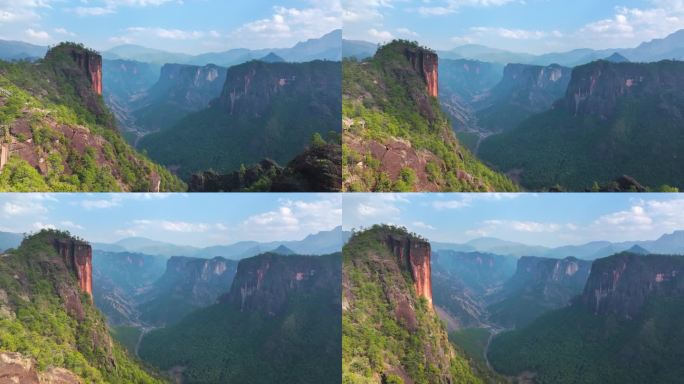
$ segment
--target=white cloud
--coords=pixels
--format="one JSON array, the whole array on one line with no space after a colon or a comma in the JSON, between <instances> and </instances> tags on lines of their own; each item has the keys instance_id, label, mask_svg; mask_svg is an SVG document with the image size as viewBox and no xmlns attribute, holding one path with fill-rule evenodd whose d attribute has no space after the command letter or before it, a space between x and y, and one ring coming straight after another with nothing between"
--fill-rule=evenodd
<instances>
[{"instance_id":1,"label":"white cloud","mask_svg":"<svg viewBox=\"0 0 684 384\"><path fill-rule=\"evenodd\" d=\"M418 33L407 28L397 28L396 31L397 34L402 36L409 37L418 37L419 35Z\"/></svg>"},{"instance_id":2,"label":"white cloud","mask_svg":"<svg viewBox=\"0 0 684 384\"><path fill-rule=\"evenodd\" d=\"M84 229L84 227L80 225L68 220L65 220L60 222L60 226L63 227L75 229Z\"/></svg>"},{"instance_id":3,"label":"white cloud","mask_svg":"<svg viewBox=\"0 0 684 384\"><path fill-rule=\"evenodd\" d=\"M442 16L452 14L464 7L489 7L500 6L522 1L514 0L445 0L447 1L435 2L425 2L431 4L437 3L440 5L428 5L417 8L418 13L424 16Z\"/></svg>"},{"instance_id":4,"label":"white cloud","mask_svg":"<svg viewBox=\"0 0 684 384\"><path fill-rule=\"evenodd\" d=\"M162 39L179 40L193 40L200 39L208 35L208 32L193 30L170 29L153 27L131 27L126 29L130 34L140 36L142 35L147 36L151 35Z\"/></svg>"},{"instance_id":5,"label":"white cloud","mask_svg":"<svg viewBox=\"0 0 684 384\"><path fill-rule=\"evenodd\" d=\"M71 203L81 207L87 210L106 209L121 206L122 202L128 200L141 201L166 199L170 197L171 193L117 193L115 194L90 194L90 196L97 196L101 198L93 199L81 199L76 203ZM181 196L185 196L183 193Z\"/></svg>"},{"instance_id":6,"label":"white cloud","mask_svg":"<svg viewBox=\"0 0 684 384\"><path fill-rule=\"evenodd\" d=\"M333 30L342 28L342 7L339 0L308 0L308 6L299 8L280 6L274 6L270 17L247 22L230 33L228 38L241 40L245 45L257 48L280 46L286 42L292 43L313 38L317 38Z\"/></svg>"},{"instance_id":7,"label":"white cloud","mask_svg":"<svg viewBox=\"0 0 684 384\"><path fill-rule=\"evenodd\" d=\"M106 199L83 200L79 202L81 207L87 210L99 209L103 209L115 207L120 205L121 200L115 197L114 198Z\"/></svg>"},{"instance_id":8,"label":"white cloud","mask_svg":"<svg viewBox=\"0 0 684 384\"><path fill-rule=\"evenodd\" d=\"M79 16L98 16L115 13L115 8L101 7L77 7L72 10Z\"/></svg>"},{"instance_id":9,"label":"white cloud","mask_svg":"<svg viewBox=\"0 0 684 384\"><path fill-rule=\"evenodd\" d=\"M535 30L512 29L502 28L480 27L474 27L470 30L476 34L491 34L501 38L507 39L522 40L539 40L547 37L551 34L543 31Z\"/></svg>"},{"instance_id":10,"label":"white cloud","mask_svg":"<svg viewBox=\"0 0 684 384\"><path fill-rule=\"evenodd\" d=\"M344 24L361 22L365 22L382 19L382 8L393 8L393 0L343 0L343 7L342 16Z\"/></svg>"},{"instance_id":11,"label":"white cloud","mask_svg":"<svg viewBox=\"0 0 684 384\"><path fill-rule=\"evenodd\" d=\"M22 216L26 216L43 214L48 212L48 209L44 203L47 201L56 201L51 195L37 194L13 194L5 196L10 197L2 206L3 217L8 218Z\"/></svg>"},{"instance_id":12,"label":"white cloud","mask_svg":"<svg viewBox=\"0 0 684 384\"><path fill-rule=\"evenodd\" d=\"M56 226L51 224L48 224L40 222L36 222L34 223L33 224L33 228L38 231L42 230L43 229L56 229Z\"/></svg>"},{"instance_id":13,"label":"white cloud","mask_svg":"<svg viewBox=\"0 0 684 384\"><path fill-rule=\"evenodd\" d=\"M504 237L503 234L512 232L525 233L556 233L560 231L571 231L576 230L576 226L569 224L563 224L548 222L529 221L517 220L507 220L493 219L491 220L486 220L478 227L467 231L466 234L471 237L483 237L487 236Z\"/></svg>"},{"instance_id":14,"label":"white cloud","mask_svg":"<svg viewBox=\"0 0 684 384\"><path fill-rule=\"evenodd\" d=\"M183 1L169 0L105 0L103 1L95 1L91 3L96 5L79 6L71 9L71 11L82 17L89 16L100 16L115 13L117 12L118 8L125 7L136 7L141 8L151 6L160 6L169 3L174 3L183 4ZM84 2L87 4L92 4L89 2Z\"/></svg>"},{"instance_id":15,"label":"white cloud","mask_svg":"<svg viewBox=\"0 0 684 384\"><path fill-rule=\"evenodd\" d=\"M430 230L435 230L436 228L431 225L425 223L421 221L416 221L412 223L412 226L416 228Z\"/></svg>"},{"instance_id":16,"label":"white cloud","mask_svg":"<svg viewBox=\"0 0 684 384\"><path fill-rule=\"evenodd\" d=\"M433 208L438 210L449 209L459 209L471 206L474 201L498 201L516 199L522 195L515 193L476 193L474 194L454 194L453 196L445 195L451 198L447 200L437 200L432 203ZM531 194L528 196L536 196L535 194Z\"/></svg>"},{"instance_id":17,"label":"white cloud","mask_svg":"<svg viewBox=\"0 0 684 384\"><path fill-rule=\"evenodd\" d=\"M368 34L370 38L370 40L377 42L387 42L393 39L394 37L391 32L387 31L378 30L374 28L372 28L368 30Z\"/></svg>"},{"instance_id":18,"label":"white cloud","mask_svg":"<svg viewBox=\"0 0 684 384\"><path fill-rule=\"evenodd\" d=\"M76 34L67 30L68 29L62 28L56 28L55 27L54 32L60 35L73 36L77 35Z\"/></svg>"},{"instance_id":19,"label":"white cloud","mask_svg":"<svg viewBox=\"0 0 684 384\"><path fill-rule=\"evenodd\" d=\"M44 42L49 40L52 38L51 37L48 32L40 30L35 30L32 28L28 28L25 32L27 37L31 41L40 41Z\"/></svg>"}]
</instances>

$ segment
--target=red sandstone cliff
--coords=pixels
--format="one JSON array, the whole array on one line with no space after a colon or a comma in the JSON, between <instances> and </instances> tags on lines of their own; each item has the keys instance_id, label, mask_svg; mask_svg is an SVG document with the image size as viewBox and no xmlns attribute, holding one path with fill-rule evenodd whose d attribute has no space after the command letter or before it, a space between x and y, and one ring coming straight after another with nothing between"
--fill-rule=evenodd
<instances>
[{"instance_id":1,"label":"red sandstone cliff","mask_svg":"<svg viewBox=\"0 0 684 384\"><path fill-rule=\"evenodd\" d=\"M421 74L427 86L427 92L432 97L438 97L438 54L422 49L418 51L412 50L406 50L405 54L407 58L411 63L413 68L419 73Z\"/></svg>"},{"instance_id":2,"label":"red sandstone cliff","mask_svg":"<svg viewBox=\"0 0 684 384\"><path fill-rule=\"evenodd\" d=\"M56 239L53 246L62 257L66 265L77 277L80 289L84 292L88 293L92 300L92 248L88 243L71 239L66 240L62 239Z\"/></svg>"},{"instance_id":3,"label":"red sandstone cliff","mask_svg":"<svg viewBox=\"0 0 684 384\"><path fill-rule=\"evenodd\" d=\"M102 95L102 57L98 54L90 51L79 49L71 49L70 54L72 58L83 72L84 71L91 84L93 90L97 95Z\"/></svg>"},{"instance_id":4,"label":"red sandstone cliff","mask_svg":"<svg viewBox=\"0 0 684 384\"><path fill-rule=\"evenodd\" d=\"M411 237L391 235L388 235L385 239L386 244L394 255L399 261L401 267L407 269L411 274L414 283L414 287L418 296L426 298L431 307L432 305L431 257L431 246L427 241Z\"/></svg>"}]
</instances>

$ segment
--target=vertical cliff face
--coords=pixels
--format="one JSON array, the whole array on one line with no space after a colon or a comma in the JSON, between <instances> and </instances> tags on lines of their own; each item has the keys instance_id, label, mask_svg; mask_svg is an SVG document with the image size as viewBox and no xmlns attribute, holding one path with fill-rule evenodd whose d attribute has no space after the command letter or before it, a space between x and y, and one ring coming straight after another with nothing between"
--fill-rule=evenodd
<instances>
[{"instance_id":1,"label":"vertical cliff face","mask_svg":"<svg viewBox=\"0 0 684 384\"><path fill-rule=\"evenodd\" d=\"M242 312L256 311L269 316L275 316L287 309L289 301L293 298L314 294L317 290L324 290L332 284L340 285L341 277L341 270L338 256L300 256L292 255L286 256L268 253L239 261L237 272L229 293L223 297L221 301Z\"/></svg>"},{"instance_id":2,"label":"vertical cliff face","mask_svg":"<svg viewBox=\"0 0 684 384\"><path fill-rule=\"evenodd\" d=\"M344 348L342 361L344 382L390 383L388 382L449 384L479 382L471 372L467 362L454 350L449 342L447 332L433 308L430 264L431 248L428 242L402 228L385 225L376 225L369 229L354 233L344 247L342 322Z\"/></svg>"},{"instance_id":3,"label":"vertical cliff face","mask_svg":"<svg viewBox=\"0 0 684 384\"><path fill-rule=\"evenodd\" d=\"M88 293L92 300L92 248L88 243L72 239L56 239L53 244L56 250L63 259L67 267L77 278L79 287L82 291Z\"/></svg>"},{"instance_id":4,"label":"vertical cliff face","mask_svg":"<svg viewBox=\"0 0 684 384\"><path fill-rule=\"evenodd\" d=\"M260 61L253 61L228 68L227 77L221 95L217 102L222 109L232 115L238 116L243 115L253 118L265 115L281 97L294 98L305 98L318 97L324 99L341 94L341 70L340 63L315 61L306 63L268 63Z\"/></svg>"},{"instance_id":5,"label":"vertical cliff face","mask_svg":"<svg viewBox=\"0 0 684 384\"><path fill-rule=\"evenodd\" d=\"M199 66L176 64L165 64L161 69L159 79L150 89L147 95L137 103L141 106L164 104L172 104L183 111L197 111L208 107L210 102L221 94L226 78L227 69L211 64L204 66Z\"/></svg>"},{"instance_id":6,"label":"vertical cliff face","mask_svg":"<svg viewBox=\"0 0 684 384\"><path fill-rule=\"evenodd\" d=\"M153 289L146 295L155 300L166 298L172 298L196 307L201 307L214 304L219 297L229 291L237 270L237 262L220 257L209 259L186 257L171 257L167 262L165 272L154 285Z\"/></svg>"},{"instance_id":7,"label":"vertical cliff face","mask_svg":"<svg viewBox=\"0 0 684 384\"><path fill-rule=\"evenodd\" d=\"M71 49L70 54L71 56L78 66L85 74L90 81L93 91L98 95L102 95L102 56L91 51Z\"/></svg>"},{"instance_id":8,"label":"vertical cliff face","mask_svg":"<svg viewBox=\"0 0 684 384\"><path fill-rule=\"evenodd\" d=\"M684 257L678 256L648 255L639 255L625 252L617 255L595 261L590 276L580 300L585 307L596 315L604 315L611 314L622 318L629 319L636 317L650 298L671 296L684 294Z\"/></svg>"},{"instance_id":9,"label":"vertical cliff face","mask_svg":"<svg viewBox=\"0 0 684 384\"><path fill-rule=\"evenodd\" d=\"M533 257L521 257L518 262L516 271L512 278L505 284L498 300L488 307L491 320L505 327L523 327L545 313L551 310L568 306L574 298L582 292L590 272L592 265L591 261L580 260L572 257L560 260L551 258Z\"/></svg>"},{"instance_id":10,"label":"vertical cliff face","mask_svg":"<svg viewBox=\"0 0 684 384\"><path fill-rule=\"evenodd\" d=\"M561 102L562 106L574 115L590 115L602 118L609 118L613 116L621 100L628 97L654 97L658 98L663 94L671 92L681 95L681 90L684 85L684 76L681 75L684 64L676 61L665 61L654 63L614 63L606 61L599 61L576 67L572 73L572 79L567 89L565 97ZM661 108L666 108L672 103L667 99Z\"/></svg>"},{"instance_id":11,"label":"vertical cliff face","mask_svg":"<svg viewBox=\"0 0 684 384\"><path fill-rule=\"evenodd\" d=\"M429 242L409 236L401 236L393 234L387 234L383 240L384 242L398 260L401 267L409 271L412 278L414 287L418 296L426 298L431 307L432 305L432 291L431 268L431 247Z\"/></svg>"},{"instance_id":12,"label":"vertical cliff face","mask_svg":"<svg viewBox=\"0 0 684 384\"><path fill-rule=\"evenodd\" d=\"M437 98L439 94L438 77L438 56L436 53L423 49L416 50L410 49L406 49L404 53L406 57L410 62L412 66L422 77L426 83L428 95Z\"/></svg>"}]
</instances>

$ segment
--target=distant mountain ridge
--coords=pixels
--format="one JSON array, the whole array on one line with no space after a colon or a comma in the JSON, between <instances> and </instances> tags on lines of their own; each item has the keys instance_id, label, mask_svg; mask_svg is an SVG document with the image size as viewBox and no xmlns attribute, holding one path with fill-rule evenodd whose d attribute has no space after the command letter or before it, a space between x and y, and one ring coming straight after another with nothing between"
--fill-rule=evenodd
<instances>
[{"instance_id":1,"label":"distant mountain ridge","mask_svg":"<svg viewBox=\"0 0 684 384\"><path fill-rule=\"evenodd\" d=\"M282 246L287 248L300 255L323 255L338 252L342 249L344 235L341 225L335 228L307 235L304 239L292 241L273 241L267 242L243 241L228 245L209 246L204 248L178 245L144 238L125 238L113 244L93 243L93 249L118 252L123 251L144 253L149 255L198 257L208 259L219 257L236 260L253 256L266 252L272 251Z\"/></svg>"},{"instance_id":2,"label":"distant mountain ridge","mask_svg":"<svg viewBox=\"0 0 684 384\"><path fill-rule=\"evenodd\" d=\"M303 62L315 60L326 60L337 61L341 60L342 38L342 32L339 28L319 37L300 42L289 48L268 48L253 50L245 48L239 48L221 52L215 52L193 55L177 53L134 45L123 45L111 48L102 52L104 58L109 60L120 59L134 60L161 65L170 63L203 66L210 64L228 67L252 60L258 60L272 53L289 62ZM0 45L0 53L2 48Z\"/></svg>"},{"instance_id":3,"label":"distant mountain ridge","mask_svg":"<svg viewBox=\"0 0 684 384\"><path fill-rule=\"evenodd\" d=\"M553 64L572 67L589 63L593 61L610 58L612 54L617 54L633 62L650 62L664 60L684 60L684 29L675 32L661 39L656 39L642 43L638 46L633 48L611 49L601 49L597 50L586 48L581 48L563 52L552 52L538 55L508 51L475 44L459 46L450 50L438 51L440 57L447 59L468 59L503 64L515 63L547 66ZM375 44L364 41L343 40L343 56L361 59L372 56L377 48Z\"/></svg>"},{"instance_id":4,"label":"distant mountain ridge","mask_svg":"<svg viewBox=\"0 0 684 384\"><path fill-rule=\"evenodd\" d=\"M568 257L591 260L612 255L629 249L636 246L649 253L666 254L684 254L684 230L678 230L668 234L663 234L657 240L619 242L595 241L584 244L555 247L536 246L502 240L494 238L481 238L460 244L454 243L432 242L434 250L450 250L464 252L485 252L503 255L518 256L535 256L555 258L560 259Z\"/></svg>"}]
</instances>

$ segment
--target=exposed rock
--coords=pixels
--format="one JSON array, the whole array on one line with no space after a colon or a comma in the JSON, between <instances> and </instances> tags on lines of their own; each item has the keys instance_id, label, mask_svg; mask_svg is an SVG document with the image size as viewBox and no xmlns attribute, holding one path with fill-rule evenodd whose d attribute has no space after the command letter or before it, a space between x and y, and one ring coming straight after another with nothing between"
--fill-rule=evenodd
<instances>
[{"instance_id":1,"label":"exposed rock","mask_svg":"<svg viewBox=\"0 0 684 384\"><path fill-rule=\"evenodd\" d=\"M50 367L44 372L38 372L35 362L31 359L25 358L22 354L13 352L2 352L0 355L0 384L82 384L80 378L70 371L66 369L57 367Z\"/></svg>"},{"instance_id":2,"label":"exposed rock","mask_svg":"<svg viewBox=\"0 0 684 384\"><path fill-rule=\"evenodd\" d=\"M166 295L170 294L183 299L196 306L207 306L215 303L218 297L228 292L237 271L237 262L220 257L209 259L176 256L168 259L165 273L156 283L149 295L155 296L159 290Z\"/></svg>"},{"instance_id":3,"label":"exposed rock","mask_svg":"<svg viewBox=\"0 0 684 384\"><path fill-rule=\"evenodd\" d=\"M55 249L62 257L67 267L77 278L79 288L84 292L89 294L92 301L92 248L88 243L73 239L56 239L54 242Z\"/></svg>"},{"instance_id":4,"label":"exposed rock","mask_svg":"<svg viewBox=\"0 0 684 384\"><path fill-rule=\"evenodd\" d=\"M102 95L102 58L99 54L85 50L71 49L70 53L72 58L83 71L90 82L93 91L98 95Z\"/></svg>"},{"instance_id":5,"label":"exposed rock","mask_svg":"<svg viewBox=\"0 0 684 384\"><path fill-rule=\"evenodd\" d=\"M426 298L431 307L432 305L432 292L431 269L431 248L430 243L425 240L416 238L411 236L401 236L394 234L386 234L382 240L398 260L400 266L409 272L412 277L417 296Z\"/></svg>"},{"instance_id":6,"label":"exposed rock","mask_svg":"<svg viewBox=\"0 0 684 384\"><path fill-rule=\"evenodd\" d=\"M272 100L276 99L279 93L294 98L315 94L340 87L334 76L330 76L326 68L314 71L306 69L317 63L306 65L294 63L253 61L229 68L227 74L227 78L220 97L215 102L231 115L250 117L258 117L266 114L267 110L272 107ZM329 62L323 62L319 65L330 68L339 67L339 63Z\"/></svg>"},{"instance_id":7,"label":"exposed rock","mask_svg":"<svg viewBox=\"0 0 684 384\"><path fill-rule=\"evenodd\" d=\"M426 88L429 95L436 98L439 96L438 76L438 55L434 52L430 51L426 49L414 50L407 47L404 52L404 54L411 64L414 69L421 75L426 84Z\"/></svg>"},{"instance_id":8,"label":"exposed rock","mask_svg":"<svg viewBox=\"0 0 684 384\"><path fill-rule=\"evenodd\" d=\"M572 79L569 85L564 99L559 102L561 107L578 116L590 115L605 119L612 117L615 113L618 102L626 96L645 98L653 97L657 98L669 92L679 93L684 86L684 76L681 76L684 62L664 61L656 63L614 63L607 61L598 61L589 64L577 67L573 70Z\"/></svg>"},{"instance_id":9,"label":"exposed rock","mask_svg":"<svg viewBox=\"0 0 684 384\"><path fill-rule=\"evenodd\" d=\"M509 64L504 68L502 80L488 92L487 96L475 103L474 107L478 110L477 114L479 126L489 132L500 132L513 129L530 116L550 109L556 101L564 96L571 78L571 68L563 67L558 65L542 66L519 64Z\"/></svg>"},{"instance_id":10,"label":"exposed rock","mask_svg":"<svg viewBox=\"0 0 684 384\"><path fill-rule=\"evenodd\" d=\"M8 352L0 353L0 384L38 384L40 383L34 360L25 358L20 353Z\"/></svg>"},{"instance_id":11,"label":"exposed rock","mask_svg":"<svg viewBox=\"0 0 684 384\"><path fill-rule=\"evenodd\" d=\"M237 272L229 293L221 298L221 302L225 303L241 311L257 311L266 315L275 316L287 308L288 300L292 297L325 288L335 281L340 285L341 272L338 263L340 259L323 256L301 256L293 255L285 256L272 253L268 253L242 260L238 264Z\"/></svg>"},{"instance_id":12,"label":"exposed rock","mask_svg":"<svg viewBox=\"0 0 684 384\"><path fill-rule=\"evenodd\" d=\"M551 310L564 307L570 304L572 299L582 292L591 270L592 262L571 257L560 259L537 257L521 257L518 262L516 272L513 276L504 286L500 300L488 307L493 321L505 327L520 327L525 326L544 313Z\"/></svg>"},{"instance_id":13,"label":"exposed rock","mask_svg":"<svg viewBox=\"0 0 684 384\"><path fill-rule=\"evenodd\" d=\"M613 256L595 261L589 278L583 293L579 300L588 310L597 315L606 315L611 314L626 319L631 319L637 316L645 304L652 298L661 297L680 296L684 294L684 257L678 256L652 255L641 255L624 252Z\"/></svg>"}]
</instances>

